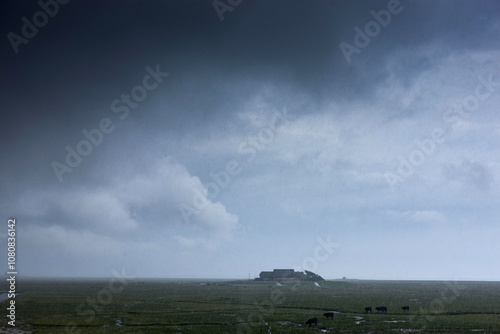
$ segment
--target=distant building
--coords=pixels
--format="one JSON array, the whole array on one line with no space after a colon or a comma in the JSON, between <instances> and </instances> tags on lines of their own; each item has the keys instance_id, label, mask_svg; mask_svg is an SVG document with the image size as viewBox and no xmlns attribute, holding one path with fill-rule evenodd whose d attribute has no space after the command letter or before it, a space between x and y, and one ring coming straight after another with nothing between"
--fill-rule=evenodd
<instances>
[{"instance_id":1,"label":"distant building","mask_svg":"<svg viewBox=\"0 0 500 334\"><path fill-rule=\"evenodd\" d=\"M296 272L292 269L275 269L272 271L262 271L259 276L259 278L255 278L255 280L260 281L285 281L302 280L306 280L306 275L302 272Z\"/></svg>"},{"instance_id":2,"label":"distant building","mask_svg":"<svg viewBox=\"0 0 500 334\"><path fill-rule=\"evenodd\" d=\"M274 273L271 271L262 271L259 276L259 279L256 278L256 280L267 281L273 281L274 279Z\"/></svg>"},{"instance_id":3,"label":"distant building","mask_svg":"<svg viewBox=\"0 0 500 334\"><path fill-rule=\"evenodd\" d=\"M274 269L273 274L274 272L274 280L277 281L297 280L298 279L294 270L292 269Z\"/></svg>"}]
</instances>

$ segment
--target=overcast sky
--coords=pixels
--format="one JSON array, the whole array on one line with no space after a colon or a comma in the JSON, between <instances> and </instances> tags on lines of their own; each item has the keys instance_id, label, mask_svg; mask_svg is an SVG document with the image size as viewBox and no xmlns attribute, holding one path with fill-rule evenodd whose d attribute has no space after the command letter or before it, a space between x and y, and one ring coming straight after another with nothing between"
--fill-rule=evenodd
<instances>
[{"instance_id":1,"label":"overcast sky","mask_svg":"<svg viewBox=\"0 0 500 334\"><path fill-rule=\"evenodd\" d=\"M17 261L20 276L111 276L114 269L138 277L253 277L263 270L290 268L311 270L326 278L499 280L500 276L500 188L500 4L496 1L248 1L69 1L7 1L0 2L2 46L0 53L1 124L0 205L5 228L1 232L0 255L6 259L7 218L17 218Z\"/></svg>"}]
</instances>

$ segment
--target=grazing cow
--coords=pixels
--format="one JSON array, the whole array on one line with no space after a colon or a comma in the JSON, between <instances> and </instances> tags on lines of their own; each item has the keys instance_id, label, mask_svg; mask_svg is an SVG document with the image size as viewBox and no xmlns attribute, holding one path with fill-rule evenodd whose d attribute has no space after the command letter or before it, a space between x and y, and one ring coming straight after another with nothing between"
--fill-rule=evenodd
<instances>
[{"instance_id":1,"label":"grazing cow","mask_svg":"<svg viewBox=\"0 0 500 334\"><path fill-rule=\"evenodd\" d=\"M322 315L325 316L328 320L328 318L332 318L333 320L334 316L334 312L327 312Z\"/></svg>"},{"instance_id":2,"label":"grazing cow","mask_svg":"<svg viewBox=\"0 0 500 334\"><path fill-rule=\"evenodd\" d=\"M406 312L407 310L409 313L409 306L404 306L400 308L402 309L402 310Z\"/></svg>"},{"instance_id":3,"label":"grazing cow","mask_svg":"<svg viewBox=\"0 0 500 334\"><path fill-rule=\"evenodd\" d=\"M387 313L387 307L383 306L380 306L375 308L378 312L383 313Z\"/></svg>"},{"instance_id":4,"label":"grazing cow","mask_svg":"<svg viewBox=\"0 0 500 334\"><path fill-rule=\"evenodd\" d=\"M317 326L318 319L316 318L311 318L307 320L306 325L309 325L311 327L313 323Z\"/></svg>"},{"instance_id":5,"label":"grazing cow","mask_svg":"<svg viewBox=\"0 0 500 334\"><path fill-rule=\"evenodd\" d=\"M366 314L367 313L369 312L372 313L372 307L365 307L364 309Z\"/></svg>"}]
</instances>

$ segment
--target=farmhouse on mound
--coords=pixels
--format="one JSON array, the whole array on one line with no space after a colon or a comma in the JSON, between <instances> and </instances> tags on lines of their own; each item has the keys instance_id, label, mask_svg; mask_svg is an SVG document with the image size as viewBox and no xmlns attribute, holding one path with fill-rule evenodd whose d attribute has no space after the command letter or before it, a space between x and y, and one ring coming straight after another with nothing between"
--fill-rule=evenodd
<instances>
[{"instance_id":1,"label":"farmhouse on mound","mask_svg":"<svg viewBox=\"0 0 500 334\"><path fill-rule=\"evenodd\" d=\"M302 281L307 280L315 281L320 280L324 280L322 277L311 272L306 270L305 272L297 272L292 269L275 269L272 271L262 271L257 279L255 278L256 281L289 281L298 280Z\"/></svg>"}]
</instances>

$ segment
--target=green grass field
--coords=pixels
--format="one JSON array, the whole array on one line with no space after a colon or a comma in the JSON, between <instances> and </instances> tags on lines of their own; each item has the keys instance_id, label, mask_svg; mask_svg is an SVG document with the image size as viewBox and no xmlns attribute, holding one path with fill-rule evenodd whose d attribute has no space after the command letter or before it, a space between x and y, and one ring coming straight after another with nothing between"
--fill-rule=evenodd
<instances>
[{"instance_id":1,"label":"green grass field","mask_svg":"<svg viewBox=\"0 0 500 334\"><path fill-rule=\"evenodd\" d=\"M500 282L361 281L349 280L320 282L321 287L316 287L313 282L282 282L282 286L276 286L274 282L239 281L203 283L194 281L177 283L147 280L143 281L131 280L121 284L110 284L110 280L20 280L16 289L22 293L16 297L16 328L33 333L262 333L341 333L394 333L398 332L439 333L500 333ZM305 326L306 319L318 317L318 325L310 327ZM326 311L338 311L333 320L321 316ZM380 314L375 311L375 306L387 306L388 314ZM373 306L373 314L364 314L365 306ZM2 332L8 327L6 317L2 316ZM8 301L4 301L1 306L5 315ZM411 306L408 313L400 309L405 305Z\"/></svg>"}]
</instances>

